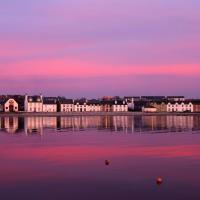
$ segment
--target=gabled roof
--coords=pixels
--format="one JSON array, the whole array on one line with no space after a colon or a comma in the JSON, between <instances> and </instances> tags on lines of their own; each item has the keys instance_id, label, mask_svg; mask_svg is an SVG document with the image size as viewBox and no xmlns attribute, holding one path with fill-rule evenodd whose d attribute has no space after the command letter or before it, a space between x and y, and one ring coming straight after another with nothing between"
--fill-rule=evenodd
<instances>
[{"instance_id":1,"label":"gabled roof","mask_svg":"<svg viewBox=\"0 0 200 200\"><path fill-rule=\"evenodd\" d=\"M119 99L121 100L102 100L101 103L103 105L127 105L127 102L125 100Z\"/></svg>"},{"instance_id":2,"label":"gabled roof","mask_svg":"<svg viewBox=\"0 0 200 200\"><path fill-rule=\"evenodd\" d=\"M13 99L18 105L18 101L14 98L3 98L5 99L0 99L0 105L4 105L7 101Z\"/></svg>"},{"instance_id":3,"label":"gabled roof","mask_svg":"<svg viewBox=\"0 0 200 200\"><path fill-rule=\"evenodd\" d=\"M73 104L73 99L67 99L61 98L60 100L59 98L59 103L62 104Z\"/></svg>"},{"instance_id":4,"label":"gabled roof","mask_svg":"<svg viewBox=\"0 0 200 200\"><path fill-rule=\"evenodd\" d=\"M115 105L127 105L127 102L125 100L119 99L121 100L117 100L113 103L115 103Z\"/></svg>"},{"instance_id":5,"label":"gabled roof","mask_svg":"<svg viewBox=\"0 0 200 200\"><path fill-rule=\"evenodd\" d=\"M29 103L30 102L33 103L31 102L36 103L37 102L38 103L42 102L42 97L40 96L35 96L37 95L33 96L28 96L27 98Z\"/></svg>"},{"instance_id":6,"label":"gabled roof","mask_svg":"<svg viewBox=\"0 0 200 200\"><path fill-rule=\"evenodd\" d=\"M93 100L88 100L87 103L87 105L100 105L101 104L100 100L92 99Z\"/></svg>"},{"instance_id":7,"label":"gabled roof","mask_svg":"<svg viewBox=\"0 0 200 200\"><path fill-rule=\"evenodd\" d=\"M115 101L113 100L102 100L101 103L103 105L114 105L115 103Z\"/></svg>"},{"instance_id":8,"label":"gabled roof","mask_svg":"<svg viewBox=\"0 0 200 200\"><path fill-rule=\"evenodd\" d=\"M43 104L52 105L58 104L57 103L57 98L50 97L47 97L43 98Z\"/></svg>"},{"instance_id":9,"label":"gabled roof","mask_svg":"<svg viewBox=\"0 0 200 200\"><path fill-rule=\"evenodd\" d=\"M74 102L75 106L76 104L83 105L87 103L87 102L88 101L84 100L80 99L82 100L75 100Z\"/></svg>"},{"instance_id":10,"label":"gabled roof","mask_svg":"<svg viewBox=\"0 0 200 200\"><path fill-rule=\"evenodd\" d=\"M168 103L173 104L188 104L193 102L191 101L186 101L188 100L184 101L168 101Z\"/></svg>"}]
</instances>

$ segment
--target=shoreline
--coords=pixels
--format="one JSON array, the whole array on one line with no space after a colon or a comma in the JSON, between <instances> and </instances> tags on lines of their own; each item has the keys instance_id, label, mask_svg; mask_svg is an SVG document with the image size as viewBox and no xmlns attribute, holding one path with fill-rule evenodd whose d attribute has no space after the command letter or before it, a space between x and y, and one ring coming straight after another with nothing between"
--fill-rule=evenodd
<instances>
[{"instance_id":1,"label":"shoreline","mask_svg":"<svg viewBox=\"0 0 200 200\"><path fill-rule=\"evenodd\" d=\"M200 115L200 113L179 113L159 112L153 113L135 112L73 112L65 113L61 112L49 113L42 113L44 112L38 113L22 112L12 113L8 113L2 112L4 113L0 113L0 117L10 117L8 116L25 117L33 116L40 117L57 117L61 116L65 117L82 116L165 116L169 115L178 116L189 116Z\"/></svg>"}]
</instances>

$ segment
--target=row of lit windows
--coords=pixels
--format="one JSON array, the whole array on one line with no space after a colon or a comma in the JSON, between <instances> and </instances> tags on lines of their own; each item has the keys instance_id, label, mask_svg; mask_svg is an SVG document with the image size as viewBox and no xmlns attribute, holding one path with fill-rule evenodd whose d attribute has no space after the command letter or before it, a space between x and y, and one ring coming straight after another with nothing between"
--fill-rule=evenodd
<instances>
[{"instance_id":1,"label":"row of lit windows","mask_svg":"<svg viewBox=\"0 0 200 200\"><path fill-rule=\"evenodd\" d=\"M188 108L193 106L191 105L184 105L186 106L182 105L182 108L187 107L185 108L189 107ZM175 108L176 106L176 108L181 107L177 105L175 106L174 107L173 105L169 107Z\"/></svg>"}]
</instances>

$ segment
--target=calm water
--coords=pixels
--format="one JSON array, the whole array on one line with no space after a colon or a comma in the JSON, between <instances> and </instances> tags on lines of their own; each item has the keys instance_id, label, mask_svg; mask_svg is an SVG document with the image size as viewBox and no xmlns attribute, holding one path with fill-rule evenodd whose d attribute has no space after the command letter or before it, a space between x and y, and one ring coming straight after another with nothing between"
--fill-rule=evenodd
<instances>
[{"instance_id":1,"label":"calm water","mask_svg":"<svg viewBox=\"0 0 200 200\"><path fill-rule=\"evenodd\" d=\"M53 200L57 199L62 200L66 199L73 200L104 200L111 199L120 200L167 199L186 200L187 199L200 200L200 116L123 116L85 117L28 117L24 118L12 117L8 117L0 118L0 198L3 200L34 200L45 200L43 199ZM160 186L156 184L156 177L162 177L163 182ZM110 164L105 166L105 160L109 160Z\"/></svg>"}]
</instances>

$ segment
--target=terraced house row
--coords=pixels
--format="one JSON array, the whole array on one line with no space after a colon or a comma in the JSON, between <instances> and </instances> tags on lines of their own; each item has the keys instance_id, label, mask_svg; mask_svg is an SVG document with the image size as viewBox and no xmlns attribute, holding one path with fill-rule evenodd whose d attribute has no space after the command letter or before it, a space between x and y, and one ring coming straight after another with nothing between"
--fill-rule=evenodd
<instances>
[{"instance_id":1,"label":"terraced house row","mask_svg":"<svg viewBox=\"0 0 200 200\"><path fill-rule=\"evenodd\" d=\"M126 112L130 111L149 112L169 112L167 113L176 112L182 113L185 112L200 112L200 100L196 99L186 99L182 96L171 96L167 97L163 96L153 96L131 97L126 97L122 98L118 97L108 97L100 99L94 99L90 100L86 99L80 99L76 100L72 99L67 99L64 97L44 97L41 95L31 96L27 95L23 96L21 95L7 96L3 95L5 96L0 96L0 111L3 112L46 112L60 112L64 113L75 112Z\"/></svg>"},{"instance_id":2,"label":"terraced house row","mask_svg":"<svg viewBox=\"0 0 200 200\"><path fill-rule=\"evenodd\" d=\"M0 104L1 106L0 110L3 112L17 112L21 111L30 112L128 112L128 106L127 102L123 99L118 99L112 100L114 99L106 100L100 100L92 99L94 100L81 99L79 100L67 99L63 97L43 97L42 95L32 96L25 95L24 100L19 102L17 97L11 97L13 98L8 97L1 100Z\"/></svg>"},{"instance_id":3,"label":"terraced house row","mask_svg":"<svg viewBox=\"0 0 200 200\"><path fill-rule=\"evenodd\" d=\"M200 112L200 101L198 100L186 100L184 101L172 101L166 102L162 101L152 102L145 106L143 106L142 111L145 112L170 112L168 113L177 112L181 113L188 112Z\"/></svg>"}]
</instances>

